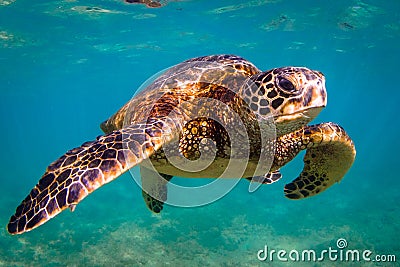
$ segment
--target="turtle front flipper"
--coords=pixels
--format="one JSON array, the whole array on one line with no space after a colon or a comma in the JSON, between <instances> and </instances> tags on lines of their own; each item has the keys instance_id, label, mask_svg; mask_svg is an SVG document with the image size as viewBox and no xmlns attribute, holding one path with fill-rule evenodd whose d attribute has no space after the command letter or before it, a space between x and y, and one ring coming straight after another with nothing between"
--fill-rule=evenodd
<instances>
[{"instance_id":1,"label":"turtle front flipper","mask_svg":"<svg viewBox=\"0 0 400 267\"><path fill-rule=\"evenodd\" d=\"M155 213L160 213L163 208L164 203L167 199L167 184L172 177L171 175L163 174L159 173L155 171L142 166L140 166L140 172L142 179L142 195L146 204L149 209Z\"/></svg>"},{"instance_id":2,"label":"turtle front flipper","mask_svg":"<svg viewBox=\"0 0 400 267\"><path fill-rule=\"evenodd\" d=\"M299 176L284 187L285 196L291 199L299 199L316 195L342 179L353 163L356 155L354 144L343 128L336 124L332 123L324 123L310 126L306 126L301 129L289 134L283 136L278 139L278 150L277 165L286 164L282 162L290 161L300 150L307 149L304 159L304 167Z\"/></svg>"},{"instance_id":3,"label":"turtle front flipper","mask_svg":"<svg viewBox=\"0 0 400 267\"><path fill-rule=\"evenodd\" d=\"M161 147L164 142L169 140L169 136L162 129L162 121L151 124L135 124L123 129L112 132L107 135L98 137L95 141L85 143L81 146L71 150L50 165L38 183L17 208L15 213L10 219L7 229L10 234L19 234L34 229L55 216L66 208L73 210L78 203L93 191L105 184L112 181L130 168L138 164L150 156Z\"/></svg>"}]
</instances>

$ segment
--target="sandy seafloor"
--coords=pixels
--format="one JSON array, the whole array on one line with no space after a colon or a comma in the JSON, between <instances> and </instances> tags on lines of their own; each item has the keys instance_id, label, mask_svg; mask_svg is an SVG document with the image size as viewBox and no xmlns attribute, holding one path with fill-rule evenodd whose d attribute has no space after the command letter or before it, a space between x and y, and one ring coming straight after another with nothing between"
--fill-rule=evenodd
<instances>
[{"instance_id":1,"label":"sandy seafloor","mask_svg":"<svg viewBox=\"0 0 400 267\"><path fill-rule=\"evenodd\" d=\"M0 255L0 266L282 266L398 266L400 260L399 153L399 87L400 2L371 0L305 1L274 0L230 1L170 1L162 8L149 9L143 5L125 4L121 1L48 1L0 0L0 108L1 120ZM192 57L218 53L239 54L264 70L280 66L305 66L322 71L327 78L328 105L314 122L332 121L341 124L353 139L357 149L357 160L342 181L320 195L299 202L283 198L283 186L296 177L302 168L301 155L282 169L283 178L275 184L263 186L253 194L248 193L248 181L241 181L228 195L213 203L199 208L181 208L166 206L160 216L151 215L144 204L140 189L128 173L96 191L78 205L73 213L66 211L34 231L16 236L8 235L6 228L9 218L43 173L48 165L66 151L100 135L99 124L131 98L138 86L154 73ZM292 250L336 248L339 237L347 241L347 249L370 250L376 255L395 255L398 262L343 262L339 261L303 262L258 261L256 252L263 248Z\"/></svg>"}]
</instances>

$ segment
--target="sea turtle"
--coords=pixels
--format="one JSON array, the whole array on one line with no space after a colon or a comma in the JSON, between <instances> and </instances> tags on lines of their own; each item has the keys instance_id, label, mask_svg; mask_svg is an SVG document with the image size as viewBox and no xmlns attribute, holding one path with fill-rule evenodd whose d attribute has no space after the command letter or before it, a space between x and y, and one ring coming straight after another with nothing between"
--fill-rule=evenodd
<instances>
[{"instance_id":1,"label":"sea turtle","mask_svg":"<svg viewBox=\"0 0 400 267\"><path fill-rule=\"evenodd\" d=\"M158 0L125 0L126 3L134 3L145 4L147 7L152 8L157 8L162 6L163 4Z\"/></svg>"},{"instance_id":2,"label":"sea turtle","mask_svg":"<svg viewBox=\"0 0 400 267\"><path fill-rule=\"evenodd\" d=\"M213 55L190 59L170 68L141 91L116 113L100 125L105 135L71 150L50 165L37 184L17 208L7 227L10 234L19 234L34 229L67 208L73 210L78 203L97 188L113 180L132 167L139 165L142 178L144 199L149 209L156 213L160 212L167 197L167 185L172 176L195 177L220 177L229 160L247 163L242 174L232 173L260 184L272 183L281 178L279 169L294 158L302 150L306 150L303 169L299 176L284 188L285 196L290 199L300 199L318 194L342 179L354 161L356 152L352 141L343 128L334 123L323 123L315 125L307 125L326 106L327 100L324 74L302 67L281 67L262 72L249 61L234 55ZM192 163L209 152L213 155L211 163L203 169L197 171L177 169L170 159L180 157ZM262 154L272 153L271 163L268 169L258 168ZM247 155L240 149L246 135L249 149ZM232 153L231 147L235 145L239 148ZM262 143L263 133L269 134ZM242 129L236 118L243 123ZM169 159L168 152L173 154ZM154 168L148 166L149 162Z\"/></svg>"}]
</instances>

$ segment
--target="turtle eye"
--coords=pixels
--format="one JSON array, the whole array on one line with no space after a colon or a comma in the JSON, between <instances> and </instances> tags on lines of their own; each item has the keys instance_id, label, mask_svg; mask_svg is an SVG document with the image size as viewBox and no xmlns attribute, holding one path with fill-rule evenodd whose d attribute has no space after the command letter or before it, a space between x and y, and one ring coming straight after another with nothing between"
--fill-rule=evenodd
<instances>
[{"instance_id":1,"label":"turtle eye","mask_svg":"<svg viewBox=\"0 0 400 267\"><path fill-rule=\"evenodd\" d=\"M286 91L290 92L294 92L296 89L292 82L291 83L288 79L284 78L280 78L278 83L281 88Z\"/></svg>"}]
</instances>

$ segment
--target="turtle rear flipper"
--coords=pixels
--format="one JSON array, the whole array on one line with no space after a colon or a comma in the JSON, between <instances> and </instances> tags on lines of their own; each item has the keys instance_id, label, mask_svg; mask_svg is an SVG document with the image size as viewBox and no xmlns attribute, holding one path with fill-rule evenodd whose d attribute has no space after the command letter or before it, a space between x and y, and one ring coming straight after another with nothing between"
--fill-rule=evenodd
<instances>
[{"instance_id":1,"label":"turtle rear flipper","mask_svg":"<svg viewBox=\"0 0 400 267\"><path fill-rule=\"evenodd\" d=\"M336 124L332 123L324 123L311 126L306 126L302 129L291 134L301 138L300 145L309 147L304 158L304 167L299 177L284 187L285 196L291 199L299 199L315 195L325 190L335 183L340 181L351 166L355 158L356 151L352 141L343 128ZM295 144L298 138L293 138Z\"/></svg>"},{"instance_id":2,"label":"turtle rear flipper","mask_svg":"<svg viewBox=\"0 0 400 267\"><path fill-rule=\"evenodd\" d=\"M159 173L153 170L151 170L145 167L141 166L140 168L140 172L142 179L142 195L146 204L149 209L155 213L160 213L163 208L164 203L167 199L167 184L173 176Z\"/></svg>"},{"instance_id":3,"label":"turtle rear flipper","mask_svg":"<svg viewBox=\"0 0 400 267\"><path fill-rule=\"evenodd\" d=\"M96 189L118 177L126 171L149 157L162 146L164 141L169 141L171 136L162 131L162 121L150 124L135 124L120 130L114 131L107 135L98 137L96 141L85 143L78 147L71 150L50 165L38 183L17 208L15 213L10 219L7 229L10 234L19 234L36 228L67 208L73 209L79 202Z\"/></svg>"},{"instance_id":4,"label":"turtle rear flipper","mask_svg":"<svg viewBox=\"0 0 400 267\"><path fill-rule=\"evenodd\" d=\"M280 171L278 170L270 172L269 172L262 176L256 176L247 178L245 178L251 182L254 182L264 184L271 184L277 181L282 178L282 175Z\"/></svg>"}]
</instances>

